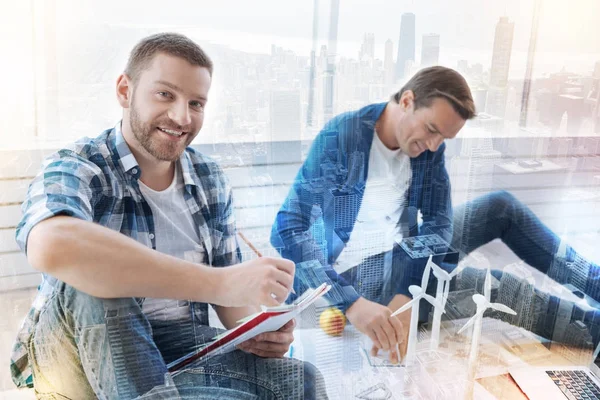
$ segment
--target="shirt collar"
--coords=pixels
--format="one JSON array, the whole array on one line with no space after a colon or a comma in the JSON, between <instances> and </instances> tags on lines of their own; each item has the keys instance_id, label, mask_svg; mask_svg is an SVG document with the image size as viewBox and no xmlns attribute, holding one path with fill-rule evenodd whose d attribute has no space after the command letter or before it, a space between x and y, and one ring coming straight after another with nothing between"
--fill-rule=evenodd
<instances>
[{"instance_id":1,"label":"shirt collar","mask_svg":"<svg viewBox=\"0 0 600 400\"><path fill-rule=\"evenodd\" d=\"M114 128L115 135L112 139L112 146L117 157L125 172L129 172L133 175L138 178L141 174L140 168L138 163L131 151L123 135L121 126L123 121L119 121ZM186 149L180 157L179 161L183 177L184 184L186 185L200 186L193 178L195 170L193 161L190 156L190 152Z\"/></svg>"},{"instance_id":2,"label":"shirt collar","mask_svg":"<svg viewBox=\"0 0 600 400\"><path fill-rule=\"evenodd\" d=\"M115 135L114 136L113 143L114 151L117 156L119 161L123 168L126 173L131 171L134 175L138 175L140 173L139 169L139 165L123 136L121 127L122 121L119 121L114 128ZM132 170L137 169L134 171Z\"/></svg>"}]
</instances>

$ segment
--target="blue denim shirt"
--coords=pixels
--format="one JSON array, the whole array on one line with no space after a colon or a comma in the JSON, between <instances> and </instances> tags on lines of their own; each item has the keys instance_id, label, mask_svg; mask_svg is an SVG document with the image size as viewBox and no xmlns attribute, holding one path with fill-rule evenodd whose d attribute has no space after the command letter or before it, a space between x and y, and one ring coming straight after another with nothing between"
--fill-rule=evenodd
<instances>
[{"instance_id":1,"label":"blue denim shirt","mask_svg":"<svg viewBox=\"0 0 600 400\"><path fill-rule=\"evenodd\" d=\"M45 219L59 215L65 215L100 224L123 234L152 249L156 248L154 223L151 210L140 191L138 181L141 175L139 166L123 137L119 123L115 128L107 130L94 139L84 138L46 158L41 171L31 183L25 200L22 206L22 218L16 229L16 240L22 251L27 252L27 237L34 226ZM227 266L241 262L241 254L237 243L232 192L224 173L214 161L188 147L179 159L185 186L184 198L197 228L207 263L213 266ZM46 299L52 292L51 279L44 279L34 303L20 329L11 357L11 372L14 383L19 387L32 386L32 379L27 350L28 344ZM191 303L192 315L203 325L208 325L208 305L203 303Z\"/></svg>"},{"instance_id":2,"label":"blue denim shirt","mask_svg":"<svg viewBox=\"0 0 600 400\"><path fill-rule=\"evenodd\" d=\"M315 139L306 160L300 169L285 201L277 215L272 229L271 244L280 250L283 257L294 260L297 264L317 258L322 261L322 266L329 283L333 286L327 296L344 311L360 297L351 283L335 272L332 266L348 241L364 194L364 183L368 175L369 157L375 129L375 125L388 103L380 103L366 106L356 111L341 114L329 121ZM428 234L439 234L448 244L452 236L452 210L449 178L444 163L445 143L436 152L426 151L411 160L412 177L404 209L398 223L405 237L418 236ZM353 196L355 210L346 209L352 219L347 230L340 235L335 234L336 224L331 213L327 214L327 201L340 191ZM427 259L413 259L402 251L394 251L394 264L400 263L408 272L400 286L401 293L411 297L407 287L413 284L419 285ZM316 240L311 234L311 210L313 205L319 205L323 211L323 218L317 221L324 224L325 240ZM422 224L417 223L419 211L422 216ZM296 292L301 293L303 287L296 287ZM438 257L435 262L440 263L442 257ZM296 279L295 285L301 285Z\"/></svg>"}]
</instances>

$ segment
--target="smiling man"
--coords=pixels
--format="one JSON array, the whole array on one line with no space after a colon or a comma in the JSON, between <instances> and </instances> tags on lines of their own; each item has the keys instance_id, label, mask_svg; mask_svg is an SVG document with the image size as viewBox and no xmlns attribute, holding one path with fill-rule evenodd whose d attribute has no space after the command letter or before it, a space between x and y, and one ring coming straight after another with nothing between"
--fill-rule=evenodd
<instances>
[{"instance_id":1,"label":"smiling man","mask_svg":"<svg viewBox=\"0 0 600 400\"><path fill-rule=\"evenodd\" d=\"M412 259L399 245L405 238L426 235L437 235L449 243L452 235L452 210L450 196L450 184L444 162L445 140L454 138L468 119L474 117L475 111L470 89L462 76L452 69L438 66L421 70L386 103L369 105L357 111L341 114L329 121L317 137L273 225L271 243L281 250L281 254L297 263L296 293L302 293L308 281L315 280L333 283L328 298L344 311L349 321L360 331L370 337L374 344L373 353L380 349L389 350L392 362L398 361L397 344L404 343L410 312L390 318L390 314L410 299L409 285L420 285L426 259ZM319 271L305 269L301 263L316 258L321 261L322 267ZM422 216L422 225L418 221L419 212Z\"/></svg>"},{"instance_id":2,"label":"smiling man","mask_svg":"<svg viewBox=\"0 0 600 400\"><path fill-rule=\"evenodd\" d=\"M183 35L167 33L147 37L133 48L124 73L117 79L116 94L123 111L122 121L96 138L84 138L50 156L30 186L23 208L23 217L17 228L17 241L33 267L43 272L44 278L39 294L20 332L12 359L13 379L18 386L33 386L40 398L103 399L161 398L254 399L324 398L322 378L312 365L282 357L293 340L293 321L276 332L265 333L241 345L239 350L198 363L172 379L167 370L167 365L210 341L218 332L208 324L208 303L213 304L222 323L229 328L264 304L277 305L287 298L292 285L295 267L292 261L266 257L241 263L230 188L222 170L212 160L188 147L201 129L213 71L212 62L198 45Z\"/></svg>"}]
</instances>

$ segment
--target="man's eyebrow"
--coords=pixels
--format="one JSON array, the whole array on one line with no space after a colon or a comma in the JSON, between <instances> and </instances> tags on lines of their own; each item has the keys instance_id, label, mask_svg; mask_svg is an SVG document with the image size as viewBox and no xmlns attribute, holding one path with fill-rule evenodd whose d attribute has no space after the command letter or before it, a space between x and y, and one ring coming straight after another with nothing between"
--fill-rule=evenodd
<instances>
[{"instance_id":1,"label":"man's eyebrow","mask_svg":"<svg viewBox=\"0 0 600 400\"><path fill-rule=\"evenodd\" d=\"M160 84L168 87L172 89L173 90L180 92L183 92L183 90L179 87L176 85L166 81L162 80L159 80L155 81L156 84ZM204 96L197 94L193 96L195 97L195 98L206 101L206 99Z\"/></svg>"},{"instance_id":2,"label":"man's eyebrow","mask_svg":"<svg viewBox=\"0 0 600 400\"><path fill-rule=\"evenodd\" d=\"M440 131L436 125L434 124L436 123L429 123L429 124L434 131L445 137Z\"/></svg>"}]
</instances>

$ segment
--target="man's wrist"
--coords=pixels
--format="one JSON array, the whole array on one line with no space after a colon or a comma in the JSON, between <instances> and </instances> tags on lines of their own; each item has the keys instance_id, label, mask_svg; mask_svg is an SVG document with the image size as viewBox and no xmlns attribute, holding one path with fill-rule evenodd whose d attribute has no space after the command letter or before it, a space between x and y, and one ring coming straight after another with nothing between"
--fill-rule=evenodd
<instances>
[{"instance_id":1,"label":"man's wrist","mask_svg":"<svg viewBox=\"0 0 600 400\"><path fill-rule=\"evenodd\" d=\"M358 305L363 302L364 298L359 296L358 298L357 298L351 303L347 306L345 310L345 314L347 318L351 318L356 310L357 308L353 306Z\"/></svg>"},{"instance_id":2,"label":"man's wrist","mask_svg":"<svg viewBox=\"0 0 600 400\"><path fill-rule=\"evenodd\" d=\"M185 277L184 285L188 288L189 294L185 297L197 302L208 303L220 305L221 301L220 297L224 294L229 292L224 287L226 284L225 268L215 268L204 265L193 264L192 274Z\"/></svg>"}]
</instances>

